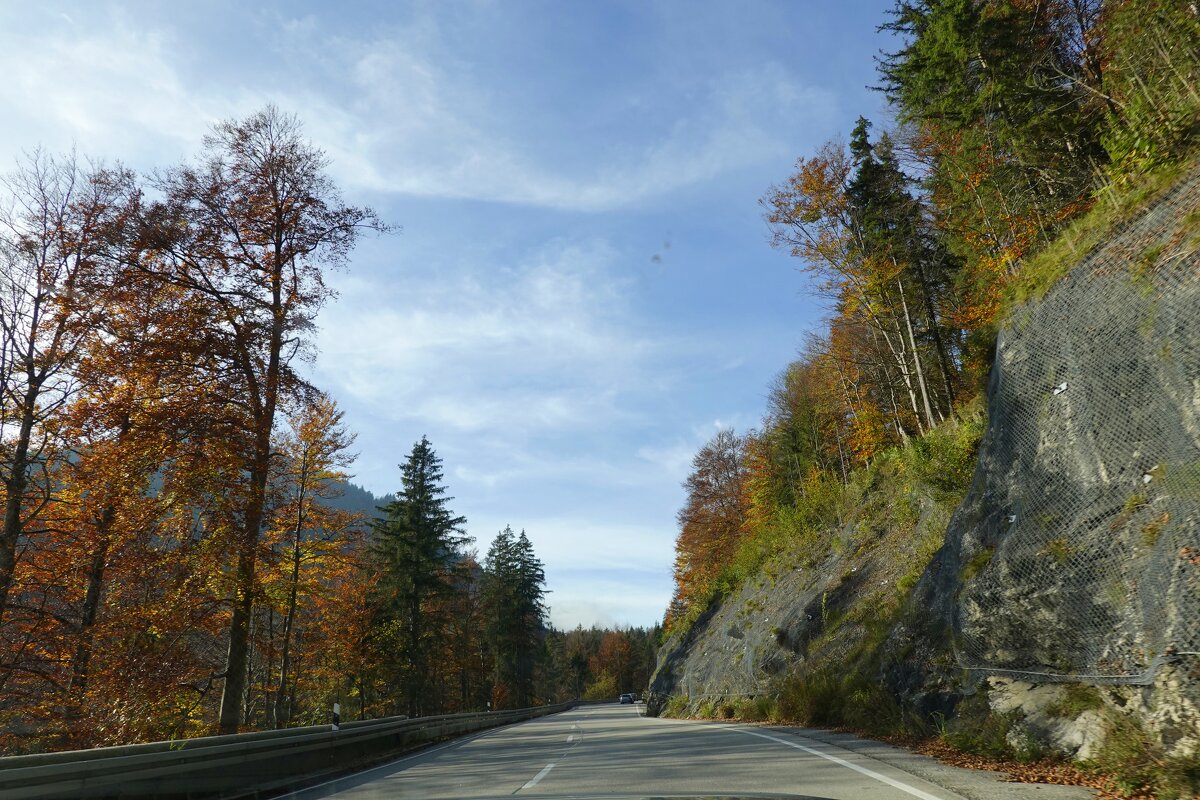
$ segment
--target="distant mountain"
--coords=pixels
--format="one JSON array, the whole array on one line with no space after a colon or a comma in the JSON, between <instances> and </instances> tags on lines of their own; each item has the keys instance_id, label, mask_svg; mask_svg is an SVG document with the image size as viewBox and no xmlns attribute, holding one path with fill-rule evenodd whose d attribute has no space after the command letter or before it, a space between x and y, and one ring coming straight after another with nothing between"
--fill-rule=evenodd
<instances>
[{"instance_id":1,"label":"distant mountain","mask_svg":"<svg viewBox=\"0 0 1200 800\"><path fill-rule=\"evenodd\" d=\"M396 496L392 494L376 496L368 490L353 483L349 482L338 485L342 492L340 497L330 499L326 501L329 506L354 513L362 513L368 520L380 515L378 507L394 501Z\"/></svg>"}]
</instances>

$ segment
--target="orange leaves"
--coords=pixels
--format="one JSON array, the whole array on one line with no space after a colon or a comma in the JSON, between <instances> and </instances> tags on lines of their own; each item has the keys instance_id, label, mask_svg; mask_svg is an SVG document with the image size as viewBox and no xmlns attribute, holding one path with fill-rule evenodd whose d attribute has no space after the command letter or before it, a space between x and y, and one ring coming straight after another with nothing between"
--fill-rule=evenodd
<instances>
[{"instance_id":1,"label":"orange leaves","mask_svg":"<svg viewBox=\"0 0 1200 800\"><path fill-rule=\"evenodd\" d=\"M200 172L185 167L159 173L160 202L145 203L134 175L121 171L79 170L74 163L37 156L2 190L17 215L0 217L0 399L0 467L11 511L0 539L0 688L8 699L0 714L16 715L40 748L195 734L212 721L225 674L236 685L246 668L270 679L280 672L277 618L289 617L292 655L285 703L311 702L292 689L306 682L318 694L344 677L319 670L332 630L350 630L370 577L353 568L361 546L355 517L327 507L332 485L349 461L349 437L331 400L319 396L299 415L292 436L279 439L274 410L294 408L313 393L291 368L321 302L329 296L321 269L344 262L361 228L383 229L369 210L344 207L323 170L323 156L298 138L298 122L269 109L244 121L220 125L208 152L225 154ZM291 145L286 158L255 159L255 147L271 139ZM239 721L243 694L236 686L226 702L226 725ZM232 641L245 647L231 670L221 668ZM263 619L251 618L255 601L263 603Z\"/></svg>"},{"instance_id":2,"label":"orange leaves","mask_svg":"<svg viewBox=\"0 0 1200 800\"><path fill-rule=\"evenodd\" d=\"M684 608L690 607L708 592L712 583L734 555L747 516L748 508L745 483L747 475L744 459L747 440L730 430L721 430L698 453L693 460L693 470L683 485L688 493L684 508L677 514L680 530L676 542L675 580L676 584L676 602Z\"/></svg>"},{"instance_id":3,"label":"orange leaves","mask_svg":"<svg viewBox=\"0 0 1200 800\"><path fill-rule=\"evenodd\" d=\"M772 230L772 246L789 248L791 254L806 260L806 268L828 281L832 280L845 256L849 225L847 200L844 193L845 183L852 166L842 146L835 142L825 144L816 157L797 160L796 170L783 186L772 187L759 203L766 209L765 217Z\"/></svg>"}]
</instances>

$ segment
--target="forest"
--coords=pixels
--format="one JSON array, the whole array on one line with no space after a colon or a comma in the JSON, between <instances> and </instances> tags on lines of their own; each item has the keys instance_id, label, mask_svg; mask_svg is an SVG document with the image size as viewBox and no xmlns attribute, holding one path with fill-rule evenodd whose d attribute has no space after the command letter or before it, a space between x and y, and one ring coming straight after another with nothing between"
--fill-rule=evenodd
<instances>
[{"instance_id":1,"label":"forest","mask_svg":"<svg viewBox=\"0 0 1200 800\"><path fill-rule=\"evenodd\" d=\"M523 707L583 696L608 699L646 685L653 664L656 629L554 631L548 626L544 569L524 531L499 531L481 558L446 494L440 457L423 436L403 459L397 489L372 513L351 510L369 494L347 484L355 439L334 399L302 377L314 354L314 319L332 295L325 278L346 264L359 238L391 230L372 209L347 205L327 173L328 159L306 139L298 119L271 107L213 127L195 159L147 175L77 157L34 152L0 186L0 475L3 479L4 520L0 538L0 751L7 754L88 747L329 722L334 702L348 719Z\"/></svg>"},{"instance_id":2,"label":"forest","mask_svg":"<svg viewBox=\"0 0 1200 800\"><path fill-rule=\"evenodd\" d=\"M809 334L801 351L770 386L766 414L757 431L721 430L695 454L678 518L674 593L665 621L668 632L684 632L718 599L729 594L774 555L799 542L818 541L834 521L839 501L855 473L905 446L929 450L941 439L924 436L950 419L979 416L998 325L1008 310L1043 291L1137 203L1174 180L1194 162L1200 114L1200 23L1194 4L1163 0L899 0L879 26L894 36L895 49L877 56L878 88L889 101L891 120L860 119L850 131L798 160L793 171L759 200L775 246L790 254L828 310L827 327ZM971 463L961 464L964 475L944 477L969 482Z\"/></svg>"}]
</instances>

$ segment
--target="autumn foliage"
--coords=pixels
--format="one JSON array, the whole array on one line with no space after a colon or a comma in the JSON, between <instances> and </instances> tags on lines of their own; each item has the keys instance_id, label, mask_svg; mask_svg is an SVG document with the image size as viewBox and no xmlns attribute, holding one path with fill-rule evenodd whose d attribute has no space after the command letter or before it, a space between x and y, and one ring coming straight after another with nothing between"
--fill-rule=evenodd
<instances>
[{"instance_id":1,"label":"autumn foliage","mask_svg":"<svg viewBox=\"0 0 1200 800\"><path fill-rule=\"evenodd\" d=\"M301 365L314 355L314 319L330 296L327 273L344 265L361 234L389 230L370 209L346 205L326 172L327 158L305 139L297 119L271 108L214 126L197 159L141 177L127 170L35 153L0 188L0 451L4 520L0 535L0 753L75 748L325 722L337 701L345 718L484 709L497 691L522 704L562 698L566 689L541 600L545 578L524 532L515 540L516 561L479 563L453 517L432 519L448 529L429 539L426 500L440 495L409 486L372 521L338 508L355 442L335 401L303 377ZM499 614L520 584L519 614ZM438 464L427 440L421 440L426 467Z\"/></svg>"},{"instance_id":2,"label":"autumn foliage","mask_svg":"<svg viewBox=\"0 0 1200 800\"><path fill-rule=\"evenodd\" d=\"M885 451L929 432L982 390L990 364L997 325L1026 277L1024 268L1064 228L1141 170L1194 157L1200 125L1200 18L1188 4L1157 0L897 0L881 27L896 35L897 48L879 56L880 84L894 111L893 129L873 136L871 122L861 117L846 140L835 139L797 160L794 171L759 199L775 247L790 253L829 313L826 327L807 334L798 357L776 380L761 429L738 437L726 431L700 449L687 482L676 550L676 592L666 618L671 625L690 623L715 599L733 588L772 551L837 520L824 515L830 490ZM711 487L718 452L736 453L736 462L722 463L720 492ZM708 510L720 497L739 497L722 517Z\"/></svg>"}]
</instances>

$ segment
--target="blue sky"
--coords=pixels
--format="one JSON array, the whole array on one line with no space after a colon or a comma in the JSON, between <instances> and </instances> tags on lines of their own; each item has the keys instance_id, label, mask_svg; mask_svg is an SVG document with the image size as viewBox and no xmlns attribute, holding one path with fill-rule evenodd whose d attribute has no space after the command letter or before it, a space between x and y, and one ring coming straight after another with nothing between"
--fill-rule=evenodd
<instances>
[{"instance_id":1,"label":"blue sky","mask_svg":"<svg viewBox=\"0 0 1200 800\"><path fill-rule=\"evenodd\" d=\"M350 269L331 278L341 297L323 312L312 379L336 397L358 437L355 481L380 494L397 489L400 462L423 434L442 457L454 512L465 515L480 552L506 524L525 529L546 566L552 622L558 625L649 625L660 619L670 596L675 517L692 454L722 426L746 430L760 423L767 387L823 316L788 256L771 249L757 199L825 140L848 133L859 113L884 121L884 100L864 87L875 82L873 56L888 43L875 30L891 0L744 2L349 2L73 3L0 1L0 157L10 164L38 145L149 170L189 157L212 121L249 114L269 102L300 116L350 203L370 205L402 232L361 243Z\"/></svg>"}]
</instances>

